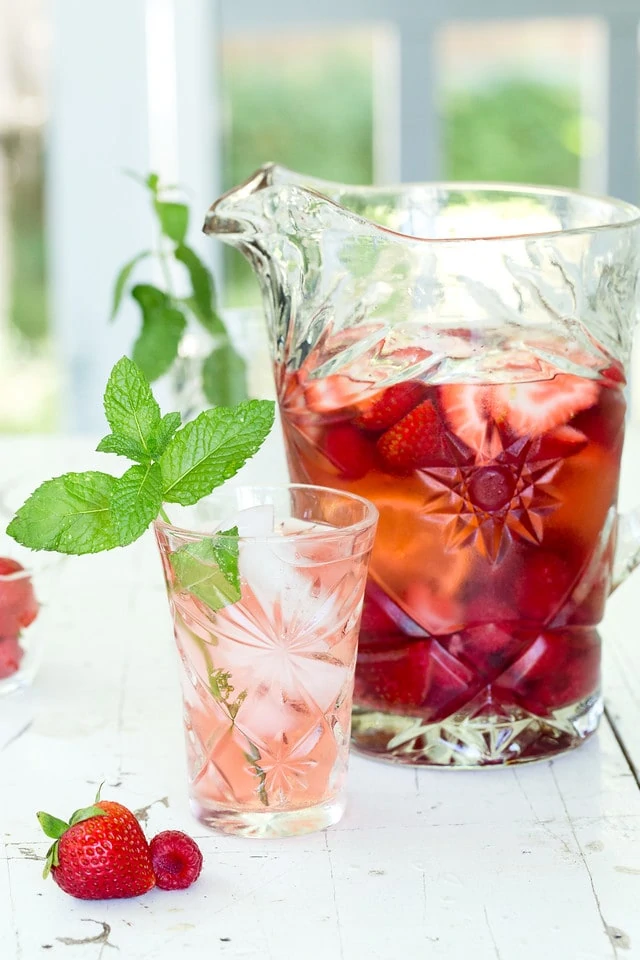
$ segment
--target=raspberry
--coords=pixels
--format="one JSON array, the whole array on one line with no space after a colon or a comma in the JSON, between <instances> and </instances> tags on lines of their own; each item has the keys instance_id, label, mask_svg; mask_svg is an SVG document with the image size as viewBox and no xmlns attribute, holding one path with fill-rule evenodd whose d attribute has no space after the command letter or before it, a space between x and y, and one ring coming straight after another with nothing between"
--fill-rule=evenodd
<instances>
[{"instance_id":1,"label":"raspberry","mask_svg":"<svg viewBox=\"0 0 640 960\"><path fill-rule=\"evenodd\" d=\"M194 840L182 832L173 830L161 831L151 842L150 849L157 888L165 890L185 889L197 880L201 872L203 861L202 853Z\"/></svg>"}]
</instances>

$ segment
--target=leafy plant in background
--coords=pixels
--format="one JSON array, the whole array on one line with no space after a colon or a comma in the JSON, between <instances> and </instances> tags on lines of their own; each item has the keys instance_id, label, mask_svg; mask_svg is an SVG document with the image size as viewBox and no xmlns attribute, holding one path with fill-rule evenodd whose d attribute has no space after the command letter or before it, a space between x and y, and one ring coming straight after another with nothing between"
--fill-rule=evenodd
<instances>
[{"instance_id":1,"label":"leafy plant in background","mask_svg":"<svg viewBox=\"0 0 640 960\"><path fill-rule=\"evenodd\" d=\"M189 207L173 198L174 191L162 185L157 174L151 173L142 182L150 193L159 231L158 248L139 253L122 267L115 283L111 320L115 319L127 291L140 309L142 324L140 332L133 346L132 357L149 382L153 382L171 369L179 354L179 346L191 318L205 329L213 339L212 350L202 363L202 391L209 404L232 406L240 402L247 397L245 362L235 349L217 309L214 279L209 269L186 241L189 222ZM151 283L138 283L129 288L131 277L142 262L154 259L161 267L164 289ZM186 272L190 289L186 296L176 295L172 277L176 266Z\"/></svg>"}]
</instances>

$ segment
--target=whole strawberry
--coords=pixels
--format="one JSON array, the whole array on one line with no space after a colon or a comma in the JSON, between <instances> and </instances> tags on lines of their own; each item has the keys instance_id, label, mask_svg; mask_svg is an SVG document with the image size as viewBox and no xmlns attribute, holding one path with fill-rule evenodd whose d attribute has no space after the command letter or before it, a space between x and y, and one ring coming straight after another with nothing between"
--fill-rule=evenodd
<instances>
[{"instance_id":1,"label":"whole strawberry","mask_svg":"<svg viewBox=\"0 0 640 960\"><path fill-rule=\"evenodd\" d=\"M36 814L46 835L55 841L48 852L43 874L45 878L51 873L56 884L69 895L82 899L108 899L140 896L155 886L155 880L148 843L134 815L124 806L116 802L100 800L98 791L95 804L78 810L72 815L68 823L43 812Z\"/></svg>"}]
</instances>

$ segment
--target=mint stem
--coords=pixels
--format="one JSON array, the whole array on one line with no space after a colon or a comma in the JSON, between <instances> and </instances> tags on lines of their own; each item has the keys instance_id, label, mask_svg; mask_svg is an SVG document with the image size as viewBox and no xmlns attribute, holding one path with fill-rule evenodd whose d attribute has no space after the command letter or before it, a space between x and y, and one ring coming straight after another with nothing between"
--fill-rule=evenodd
<instances>
[{"instance_id":1,"label":"mint stem","mask_svg":"<svg viewBox=\"0 0 640 960\"><path fill-rule=\"evenodd\" d=\"M168 293L172 300L175 300L175 296L173 290L173 286L169 263L169 259L165 250L160 246L158 253L158 257L161 268Z\"/></svg>"},{"instance_id":2,"label":"mint stem","mask_svg":"<svg viewBox=\"0 0 640 960\"><path fill-rule=\"evenodd\" d=\"M160 510L160 515L163 520L168 524L171 524L170 518L168 516L164 508L161 505Z\"/></svg>"}]
</instances>

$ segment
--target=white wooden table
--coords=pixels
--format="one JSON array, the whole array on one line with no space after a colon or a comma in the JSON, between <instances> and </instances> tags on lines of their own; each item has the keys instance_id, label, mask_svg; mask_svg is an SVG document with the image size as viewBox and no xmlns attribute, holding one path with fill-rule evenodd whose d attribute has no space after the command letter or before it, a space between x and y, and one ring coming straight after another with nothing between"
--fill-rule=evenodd
<instances>
[{"instance_id":1,"label":"white wooden table","mask_svg":"<svg viewBox=\"0 0 640 960\"><path fill-rule=\"evenodd\" d=\"M64 570L54 634L32 693L0 703L0 960L34 960L41 957L93 960L119 956L126 960L175 960L178 956L268 960L391 960L432 958L439 960L599 960L640 956L640 614L640 572L612 598L603 632L606 641L605 680L609 716L594 739L577 751L552 763L474 773L401 769L352 758L349 809L342 823L326 833L282 841L252 841L209 834L191 817L187 803L180 706L169 618L154 541L148 536L128 550L69 561ZM62 816L90 800L103 779L105 795L140 811L149 835L166 828L181 828L196 837L206 858L202 877L191 890L112 902L76 902L40 876L46 843L33 814L40 808ZM63 471L105 464L87 440L0 439L0 497L13 503L43 479ZM276 441L245 469L244 480L279 479L284 469ZM628 490L640 486L640 436L629 440L623 479Z\"/></svg>"}]
</instances>

